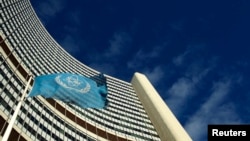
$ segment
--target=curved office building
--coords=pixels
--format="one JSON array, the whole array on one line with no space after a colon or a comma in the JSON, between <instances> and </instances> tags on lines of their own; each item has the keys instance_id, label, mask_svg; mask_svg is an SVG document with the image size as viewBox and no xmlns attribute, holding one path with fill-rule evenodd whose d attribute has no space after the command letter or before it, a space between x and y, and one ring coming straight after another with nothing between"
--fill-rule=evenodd
<instances>
[{"instance_id":1,"label":"curved office building","mask_svg":"<svg viewBox=\"0 0 250 141\"><path fill-rule=\"evenodd\" d=\"M56 141L77 140L81 141L86 140L92 141L97 140L125 141L140 140L152 141L183 140L191 140L190 138L144 75L136 72L130 82L126 82L105 74L105 80L99 77L100 72L96 71L76 60L61 47L50 35L46 30L37 16L29 0L0 0L0 99L0 139L2 138L28 81L29 75L38 76L44 74L48 74L62 72L69 72L83 75L92 79L98 83L106 82L108 90L108 94L107 98L109 102L108 106L103 109L84 109L72 104L67 104L61 101L53 99L46 99L40 96L25 99L22 105L10 134L9 140L33 140ZM28 92L31 90L34 80L29 86Z\"/></svg>"}]
</instances>

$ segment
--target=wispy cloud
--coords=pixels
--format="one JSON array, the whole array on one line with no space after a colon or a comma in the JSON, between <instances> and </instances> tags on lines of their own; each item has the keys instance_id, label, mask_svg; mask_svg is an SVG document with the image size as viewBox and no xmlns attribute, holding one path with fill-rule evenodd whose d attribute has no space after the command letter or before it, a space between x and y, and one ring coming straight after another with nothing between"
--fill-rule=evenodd
<instances>
[{"instance_id":1,"label":"wispy cloud","mask_svg":"<svg viewBox=\"0 0 250 141\"><path fill-rule=\"evenodd\" d=\"M113 39L112 39L109 41L110 45L106 51L105 50L104 57L108 58L116 56L122 54L120 53L125 53L122 51L126 50L126 48L129 44L131 41L131 39L129 35L125 32L117 32L113 35Z\"/></svg>"},{"instance_id":2,"label":"wispy cloud","mask_svg":"<svg viewBox=\"0 0 250 141\"><path fill-rule=\"evenodd\" d=\"M69 21L73 26L77 26L77 27L82 25L83 20L82 22L82 20L83 14L79 9L76 9L68 11L67 15L68 14Z\"/></svg>"},{"instance_id":3,"label":"wispy cloud","mask_svg":"<svg viewBox=\"0 0 250 141\"><path fill-rule=\"evenodd\" d=\"M155 46L148 50L147 51L143 49L138 50L135 54L127 63L127 67L130 69L135 69L136 71L140 71L145 74L153 85L155 86L159 84L165 75L165 66L159 64L159 66L155 60L158 56L159 57L162 52L162 51L166 45L164 44L160 46ZM151 64L153 63L154 65Z\"/></svg>"},{"instance_id":4,"label":"wispy cloud","mask_svg":"<svg viewBox=\"0 0 250 141\"><path fill-rule=\"evenodd\" d=\"M164 101L169 105L171 109L175 114L178 118L183 111L183 107L187 101L187 98L192 96L194 95L196 91L195 87L196 83L189 79L185 78L181 78L177 80L167 92L167 95L170 97Z\"/></svg>"},{"instance_id":5,"label":"wispy cloud","mask_svg":"<svg viewBox=\"0 0 250 141\"><path fill-rule=\"evenodd\" d=\"M125 32L115 32L111 39L109 41L109 46L102 52L96 52L90 53L88 54L89 66L97 70L110 75L114 75L118 73L119 69L116 68L121 68L121 64L120 61L123 61L124 58L121 56L125 56L129 45L132 40L130 36L130 35Z\"/></svg>"},{"instance_id":6,"label":"wispy cloud","mask_svg":"<svg viewBox=\"0 0 250 141\"><path fill-rule=\"evenodd\" d=\"M141 67L142 66L146 66L145 63L146 62L155 58L158 57L161 52L161 50L166 46L164 45L160 46L156 46L151 49L153 50L147 51L147 52L142 49L141 49L133 56L131 60L129 60L127 64L128 68L132 68L132 69Z\"/></svg>"},{"instance_id":7,"label":"wispy cloud","mask_svg":"<svg viewBox=\"0 0 250 141\"><path fill-rule=\"evenodd\" d=\"M158 66L152 69L153 70L148 70L148 69L143 72L148 78L152 84L157 85L157 83L159 83L163 78L165 74L164 75L164 71L161 66Z\"/></svg>"},{"instance_id":8,"label":"wispy cloud","mask_svg":"<svg viewBox=\"0 0 250 141\"><path fill-rule=\"evenodd\" d=\"M181 101L191 93L193 92L193 88L195 84L196 83L192 82L193 81L187 78L179 78L172 86L168 91L168 92L170 95L172 99L170 100L174 101L177 101L174 99L179 99ZM173 102L175 103L177 102Z\"/></svg>"},{"instance_id":9,"label":"wispy cloud","mask_svg":"<svg viewBox=\"0 0 250 141\"><path fill-rule=\"evenodd\" d=\"M190 117L185 126L185 128L190 135L193 139L199 141L204 140L207 138L206 133L207 133L206 129L208 124L212 124L235 123L239 123L241 122L240 118L237 114L235 108L235 106L231 103L227 103L223 102L224 100L230 92L232 85L232 80L230 79L224 79L226 80L221 80L215 83L214 83L210 97L206 100L196 112Z\"/></svg>"},{"instance_id":10,"label":"wispy cloud","mask_svg":"<svg viewBox=\"0 0 250 141\"><path fill-rule=\"evenodd\" d=\"M173 59L173 61L174 65L179 66L181 66L184 62L185 58L190 52L190 50L186 50L186 51Z\"/></svg>"},{"instance_id":11,"label":"wispy cloud","mask_svg":"<svg viewBox=\"0 0 250 141\"><path fill-rule=\"evenodd\" d=\"M61 42L61 46L68 52L73 55L75 55L81 51L81 49L78 43L78 40L73 37L69 34L70 35L65 36ZM80 45L84 45L83 43Z\"/></svg>"},{"instance_id":12,"label":"wispy cloud","mask_svg":"<svg viewBox=\"0 0 250 141\"><path fill-rule=\"evenodd\" d=\"M202 141L207 140L207 124L241 123L243 121L237 113L237 106L233 101L229 101L228 97L236 85L241 83L242 77L238 73L234 73L228 70L223 69L222 70L223 66L219 66L220 61L218 57L214 56L210 56L207 58L204 48L204 45L201 45L201 50L198 45L193 47L189 46L184 52L173 59L173 64L179 72L180 77L174 82L167 92L168 98L165 100L177 117L181 117L181 119L188 119L183 121L184 127L192 138L193 140L198 141ZM190 111L185 111L185 106L193 106Z\"/></svg>"},{"instance_id":13,"label":"wispy cloud","mask_svg":"<svg viewBox=\"0 0 250 141\"><path fill-rule=\"evenodd\" d=\"M89 64L89 67L94 68L95 68L95 70L99 71L112 76L116 73L117 69L116 70L115 66L110 63L93 63Z\"/></svg>"},{"instance_id":14,"label":"wispy cloud","mask_svg":"<svg viewBox=\"0 0 250 141\"><path fill-rule=\"evenodd\" d=\"M55 16L64 9L66 5L64 0L58 0L48 1L44 0L46 1L39 2L39 4L36 9L38 9L37 12L40 16L38 16L42 18L41 20L46 23L48 21Z\"/></svg>"},{"instance_id":15,"label":"wispy cloud","mask_svg":"<svg viewBox=\"0 0 250 141\"><path fill-rule=\"evenodd\" d=\"M183 29L184 24L185 26L186 19L181 19L177 21L175 21L169 24L170 28L176 31L182 31Z\"/></svg>"},{"instance_id":16,"label":"wispy cloud","mask_svg":"<svg viewBox=\"0 0 250 141\"><path fill-rule=\"evenodd\" d=\"M189 62L188 63L187 58L191 58L189 57L196 51L191 49L193 48L188 48L186 51L173 59L173 64L181 68L182 71L180 76L172 85L168 90L167 93L168 98L165 100L166 102L178 117L182 113L183 109L183 107L186 103L188 99L189 98L195 96L197 93L197 87L202 84L202 80L205 79L208 74L213 70L216 63L216 61L213 61L213 63L208 63L204 61L194 59Z\"/></svg>"},{"instance_id":17,"label":"wispy cloud","mask_svg":"<svg viewBox=\"0 0 250 141\"><path fill-rule=\"evenodd\" d=\"M198 58L200 59L206 57L201 55L206 55L205 51L206 49L206 44L202 43L198 43L200 44L188 45L187 48L184 53L182 53L179 55L173 58L173 64L177 66L189 65L188 64L189 61L194 61L198 62L199 61Z\"/></svg>"}]
</instances>

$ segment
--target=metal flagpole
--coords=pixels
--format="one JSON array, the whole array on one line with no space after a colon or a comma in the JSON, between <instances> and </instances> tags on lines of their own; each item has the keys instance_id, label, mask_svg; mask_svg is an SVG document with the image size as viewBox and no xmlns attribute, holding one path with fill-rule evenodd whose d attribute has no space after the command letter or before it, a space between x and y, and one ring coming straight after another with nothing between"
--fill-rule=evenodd
<instances>
[{"instance_id":1,"label":"metal flagpole","mask_svg":"<svg viewBox=\"0 0 250 141\"><path fill-rule=\"evenodd\" d=\"M11 132L13 126L19 111L20 111L20 110L22 103L23 102L26 95L25 93L27 92L29 85L32 79L32 76L30 76L30 77L24 91L18 104L12 117L11 118L11 119L7 128L2 139L2 141L7 141Z\"/></svg>"}]
</instances>

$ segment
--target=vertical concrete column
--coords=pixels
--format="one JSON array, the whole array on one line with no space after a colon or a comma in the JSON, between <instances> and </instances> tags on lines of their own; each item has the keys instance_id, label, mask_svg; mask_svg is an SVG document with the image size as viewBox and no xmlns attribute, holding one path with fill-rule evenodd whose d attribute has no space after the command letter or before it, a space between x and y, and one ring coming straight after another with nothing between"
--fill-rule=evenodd
<instances>
[{"instance_id":1,"label":"vertical concrete column","mask_svg":"<svg viewBox=\"0 0 250 141\"><path fill-rule=\"evenodd\" d=\"M165 103L149 81L146 77L145 75L136 72L133 77L131 82L143 106L155 128L160 137L162 141L192 141L192 140L185 130Z\"/></svg>"}]
</instances>

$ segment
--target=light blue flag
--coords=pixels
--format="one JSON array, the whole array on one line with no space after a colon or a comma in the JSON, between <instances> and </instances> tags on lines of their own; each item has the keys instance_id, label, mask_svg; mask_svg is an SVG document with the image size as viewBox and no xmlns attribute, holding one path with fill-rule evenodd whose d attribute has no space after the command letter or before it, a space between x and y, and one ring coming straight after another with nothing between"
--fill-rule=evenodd
<instances>
[{"instance_id":1,"label":"light blue flag","mask_svg":"<svg viewBox=\"0 0 250 141\"><path fill-rule=\"evenodd\" d=\"M106 85L100 86L98 87L96 82L93 80L84 76L75 74L67 73L60 73L56 74L42 75L35 78L34 85L28 97L32 97L35 96L40 95L46 98L52 98L60 100L67 103L71 103L81 107L84 108L104 108L107 104L107 89Z\"/></svg>"}]
</instances>

